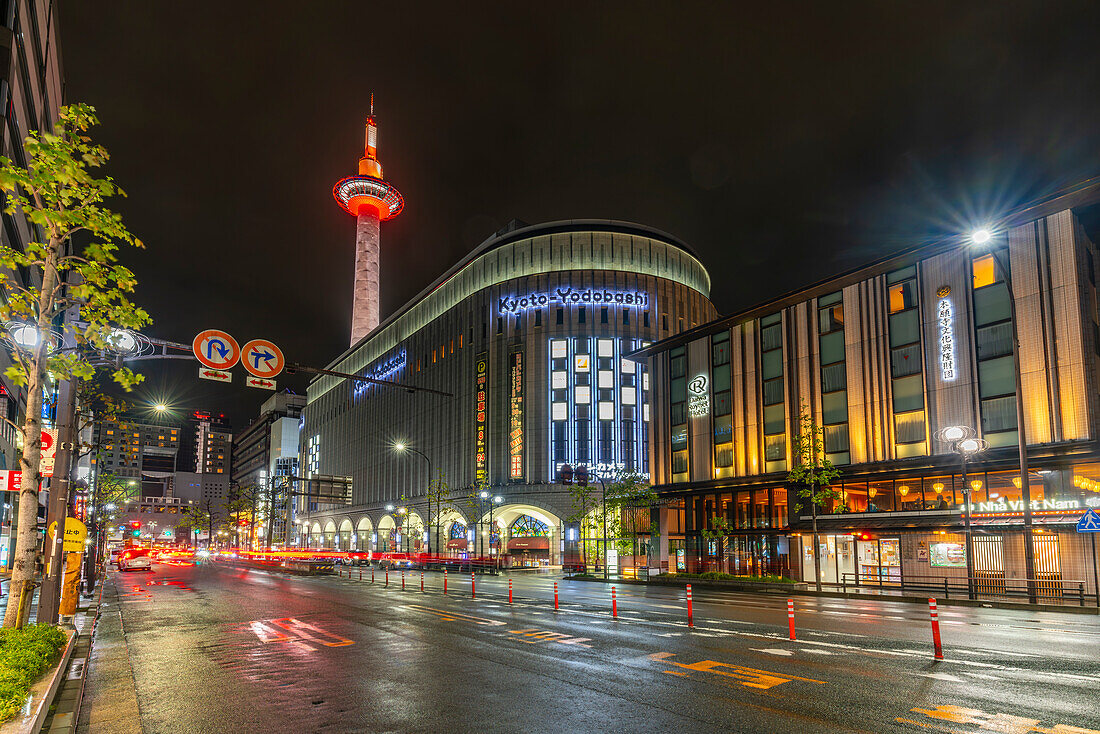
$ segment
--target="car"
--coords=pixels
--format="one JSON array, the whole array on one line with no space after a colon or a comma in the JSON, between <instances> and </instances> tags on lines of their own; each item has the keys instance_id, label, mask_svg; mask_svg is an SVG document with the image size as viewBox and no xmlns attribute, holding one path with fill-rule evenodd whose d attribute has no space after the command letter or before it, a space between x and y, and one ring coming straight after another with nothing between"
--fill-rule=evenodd
<instances>
[{"instance_id":1,"label":"car","mask_svg":"<svg viewBox=\"0 0 1100 734\"><path fill-rule=\"evenodd\" d=\"M152 570L152 564L148 549L143 549L131 548L120 553L118 560L118 571L139 570Z\"/></svg>"}]
</instances>

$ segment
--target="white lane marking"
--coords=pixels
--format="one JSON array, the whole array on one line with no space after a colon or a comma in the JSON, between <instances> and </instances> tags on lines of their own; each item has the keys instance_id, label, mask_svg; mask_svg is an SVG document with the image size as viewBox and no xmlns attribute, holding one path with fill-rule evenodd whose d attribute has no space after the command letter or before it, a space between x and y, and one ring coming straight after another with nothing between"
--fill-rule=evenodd
<instances>
[{"instance_id":1,"label":"white lane marking","mask_svg":"<svg viewBox=\"0 0 1100 734\"><path fill-rule=\"evenodd\" d=\"M939 673L908 673L911 675L915 675L944 681L962 683L962 679L950 674L941 672Z\"/></svg>"},{"instance_id":2,"label":"white lane marking","mask_svg":"<svg viewBox=\"0 0 1100 734\"><path fill-rule=\"evenodd\" d=\"M762 649L758 648L750 648L756 651L773 655L784 656L792 656L793 654L791 651L783 649L777 648L766 648Z\"/></svg>"}]
</instances>

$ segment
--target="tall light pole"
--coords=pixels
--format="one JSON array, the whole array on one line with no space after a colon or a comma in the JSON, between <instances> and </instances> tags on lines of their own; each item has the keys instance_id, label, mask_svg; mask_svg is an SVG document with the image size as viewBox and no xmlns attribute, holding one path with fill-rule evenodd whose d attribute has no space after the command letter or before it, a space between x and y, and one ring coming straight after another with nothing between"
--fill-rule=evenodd
<instances>
[{"instance_id":1,"label":"tall light pole","mask_svg":"<svg viewBox=\"0 0 1100 734\"><path fill-rule=\"evenodd\" d=\"M432 525L431 491L431 485L432 463L430 458L422 452L402 442L394 443L393 449L400 453L413 453L426 461L428 468L426 495L428 503L428 511L429 517L428 522L429 526ZM427 554L431 555L431 541L432 533L428 532ZM439 506L436 518L435 527L436 533L438 533L438 514L442 513Z\"/></svg>"},{"instance_id":2,"label":"tall light pole","mask_svg":"<svg viewBox=\"0 0 1100 734\"><path fill-rule=\"evenodd\" d=\"M995 263L1002 273L1009 299L1014 370L1020 476L1024 514L1024 546L1025 570L1029 602L1034 604L1036 600L1034 542L1025 423L1025 417L1016 304L1008 264L1004 262L995 247L991 247L987 250L992 256ZM989 228L981 228L971 232L970 239L972 244L979 247L992 243L994 235Z\"/></svg>"},{"instance_id":3,"label":"tall light pole","mask_svg":"<svg viewBox=\"0 0 1100 734\"><path fill-rule=\"evenodd\" d=\"M976 596L974 578L971 496L967 465L970 457L986 448L989 444L984 440L976 437L974 430L967 426L950 426L936 432L935 436L938 440L951 444L953 449L960 454L962 465L963 496L964 500L965 551L968 586L968 597L973 600Z\"/></svg>"}]
</instances>

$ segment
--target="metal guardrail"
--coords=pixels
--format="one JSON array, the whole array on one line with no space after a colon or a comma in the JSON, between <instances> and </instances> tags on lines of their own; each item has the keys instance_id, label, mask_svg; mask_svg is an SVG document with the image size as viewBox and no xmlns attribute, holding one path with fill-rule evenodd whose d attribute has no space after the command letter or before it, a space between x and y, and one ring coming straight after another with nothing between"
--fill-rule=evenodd
<instances>
[{"instance_id":1,"label":"metal guardrail","mask_svg":"<svg viewBox=\"0 0 1100 734\"><path fill-rule=\"evenodd\" d=\"M966 577L914 576L885 577L846 572L841 575L840 582L825 584L845 592L872 589L883 592L894 591L901 593L929 593L942 594L942 598L966 598L974 600L1018 600L1029 601L1033 594L1038 603L1082 606L1091 605L1100 607L1100 595L1095 592L1086 592L1086 582L1051 577L1035 579L1008 579L996 574Z\"/></svg>"}]
</instances>

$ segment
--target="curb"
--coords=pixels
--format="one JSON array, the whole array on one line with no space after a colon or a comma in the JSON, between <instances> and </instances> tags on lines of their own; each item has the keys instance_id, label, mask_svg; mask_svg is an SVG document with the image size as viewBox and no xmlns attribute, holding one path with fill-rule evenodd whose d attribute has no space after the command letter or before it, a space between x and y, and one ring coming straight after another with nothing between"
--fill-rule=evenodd
<instances>
[{"instance_id":1,"label":"curb","mask_svg":"<svg viewBox=\"0 0 1100 734\"><path fill-rule=\"evenodd\" d=\"M595 582L608 584L650 586L681 588L690 582L694 588L766 594L771 595L786 592L792 595L882 601L926 605L935 592L923 596L874 594L832 591L817 592L798 588L794 584L782 585L730 586L698 580L648 582L630 579L617 580L609 579L564 577L565 581ZM1000 609L1006 610L1051 612L1098 616L1100 611L1097 607L1073 605L1033 604L1018 602L987 600L954 599L935 596L938 606L951 606Z\"/></svg>"}]
</instances>

